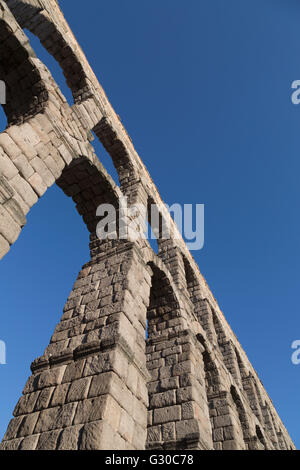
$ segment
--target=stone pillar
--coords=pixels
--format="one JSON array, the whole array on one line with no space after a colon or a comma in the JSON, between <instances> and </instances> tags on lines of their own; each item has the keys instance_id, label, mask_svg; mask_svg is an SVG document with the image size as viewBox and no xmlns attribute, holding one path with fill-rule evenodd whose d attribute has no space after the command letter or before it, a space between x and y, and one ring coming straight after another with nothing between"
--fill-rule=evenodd
<instances>
[{"instance_id":1,"label":"stone pillar","mask_svg":"<svg viewBox=\"0 0 300 470\"><path fill-rule=\"evenodd\" d=\"M144 264L136 247L131 242L109 241L101 242L92 235L91 240L92 260L83 267L66 304L61 322L57 326L44 355L32 363L32 375L27 382L1 445L1 449L81 449L144 449L146 440L148 396L147 385L148 377L145 355L145 337L147 302L149 298L151 269Z\"/></svg>"},{"instance_id":2,"label":"stone pillar","mask_svg":"<svg viewBox=\"0 0 300 470\"><path fill-rule=\"evenodd\" d=\"M200 289L199 284L194 286L194 291L192 296L192 300L194 307L195 313L207 336L211 344L216 345L218 344L218 340L213 321L213 312L209 302L207 299L201 297Z\"/></svg>"},{"instance_id":3,"label":"stone pillar","mask_svg":"<svg viewBox=\"0 0 300 470\"><path fill-rule=\"evenodd\" d=\"M246 446L244 441L243 432L237 411L231 399L230 395L226 390L209 394L210 409L210 413L213 424L213 437L215 450L245 450Z\"/></svg>"},{"instance_id":4,"label":"stone pillar","mask_svg":"<svg viewBox=\"0 0 300 470\"><path fill-rule=\"evenodd\" d=\"M278 438L277 430L275 428L275 424L269 407L267 404L261 406L263 416L265 425L265 429L267 430L268 434L275 450L280 450L280 446Z\"/></svg>"}]
</instances>

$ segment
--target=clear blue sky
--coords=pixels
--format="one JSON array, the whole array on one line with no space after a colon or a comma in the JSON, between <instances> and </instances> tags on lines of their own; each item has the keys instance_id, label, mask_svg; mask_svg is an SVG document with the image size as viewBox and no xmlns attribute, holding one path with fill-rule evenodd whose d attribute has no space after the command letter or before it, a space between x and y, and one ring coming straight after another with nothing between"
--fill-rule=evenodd
<instances>
[{"instance_id":1,"label":"clear blue sky","mask_svg":"<svg viewBox=\"0 0 300 470\"><path fill-rule=\"evenodd\" d=\"M59 0L65 15L117 112L121 117L138 151L167 203L204 203L206 208L205 247L193 254L234 331L256 369L297 446L300 447L299 406L300 367L291 363L291 342L300 338L299 319L299 240L300 106L291 105L291 82L300 78L300 3L296 0L142 0L90 0L86 2ZM12 411L30 371L28 366L46 347L80 268L89 259L88 234L71 201L58 188L52 187L29 214L27 225L18 241L0 265L1 311L0 338L7 343L7 366L0 366L0 435L4 432ZM44 53L42 57L65 91L56 66ZM112 164L98 145L100 161L110 170Z\"/></svg>"}]
</instances>

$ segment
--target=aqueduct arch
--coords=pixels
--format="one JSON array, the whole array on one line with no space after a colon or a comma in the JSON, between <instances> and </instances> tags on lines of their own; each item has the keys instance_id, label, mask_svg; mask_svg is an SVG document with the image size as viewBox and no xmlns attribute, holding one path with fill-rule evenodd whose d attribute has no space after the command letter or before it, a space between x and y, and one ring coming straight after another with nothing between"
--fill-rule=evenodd
<instances>
[{"instance_id":1,"label":"aqueduct arch","mask_svg":"<svg viewBox=\"0 0 300 470\"><path fill-rule=\"evenodd\" d=\"M7 81L9 99L6 108L8 128L0 134L0 258L4 256L19 236L29 210L55 181L70 198L71 196L90 233L90 259L82 268L64 308L63 315L42 357L37 358L31 365L32 374L27 381L0 449L241 449L257 447L278 448L295 448L246 355L233 333L166 208L152 180L119 118L114 111L63 16L56 0L0 0L0 79ZM97 205L104 202L117 206L120 197L126 195L130 204L139 203L147 207L149 199L156 205L163 220L171 225L170 237L166 240L158 238L159 252L157 257L146 240L111 239L99 240L95 234ZM43 44L61 65L74 97L74 104L70 107L56 85L48 70L35 55L21 28L27 28L40 38ZM95 133L110 155L119 175L120 187L116 186L96 156L91 143L91 130ZM11 93L17 83L19 89L15 96ZM144 340L148 321L148 339Z\"/></svg>"}]
</instances>

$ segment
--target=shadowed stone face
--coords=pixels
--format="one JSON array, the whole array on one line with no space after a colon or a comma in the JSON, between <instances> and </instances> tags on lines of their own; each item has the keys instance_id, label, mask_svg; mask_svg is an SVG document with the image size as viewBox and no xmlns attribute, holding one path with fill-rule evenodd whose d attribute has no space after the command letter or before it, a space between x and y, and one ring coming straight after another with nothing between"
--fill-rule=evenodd
<instances>
[{"instance_id":1,"label":"shadowed stone face","mask_svg":"<svg viewBox=\"0 0 300 470\"><path fill-rule=\"evenodd\" d=\"M156 205L161 217L169 217L155 185L77 43L55 0L0 0L0 102L5 86L8 127L0 136L0 259L4 256L20 235L30 209L54 182L73 200L90 233L90 259L82 268L64 308L63 314L43 355L32 362L30 375L15 409L0 448L4 450L71 450L104 449L121 450L148 449L294 449L293 444L272 403L221 311L171 218L168 222L171 229L169 239L158 239L159 253L155 255L147 240L99 240L95 232L98 220L95 212L100 204L111 204L117 209L120 198L126 196L129 204ZM38 36L44 46L59 62L74 97L74 105L70 107L56 85L49 71L35 55L24 33L23 27ZM115 184L98 159L91 144L92 130L110 155L119 176L120 188ZM3 345L0 341L0 364L3 359Z\"/></svg>"}]
</instances>

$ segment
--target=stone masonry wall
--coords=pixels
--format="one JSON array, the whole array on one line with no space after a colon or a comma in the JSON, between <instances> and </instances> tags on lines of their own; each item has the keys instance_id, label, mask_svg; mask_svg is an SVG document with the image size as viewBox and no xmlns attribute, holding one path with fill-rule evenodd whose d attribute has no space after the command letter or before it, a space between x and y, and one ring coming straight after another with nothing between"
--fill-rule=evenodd
<instances>
[{"instance_id":1,"label":"stone masonry wall","mask_svg":"<svg viewBox=\"0 0 300 470\"><path fill-rule=\"evenodd\" d=\"M261 382L225 318L179 233L131 140L94 74L55 0L0 0L0 77L7 85L7 103L4 107L8 122L7 129L0 134L0 258L6 255L21 233L28 211L55 182L74 202L90 233L91 258L81 270L67 301L61 318L43 355L32 363L30 376L15 409L0 448L4 450L65 449L196 449L200 450L255 449L295 449L292 442ZM150 202L155 204L163 221L171 225L169 240L158 239L159 251L156 256L146 240L99 240L95 233L97 223L96 210L100 203L111 203L117 210L122 196L127 196L130 204L141 203L147 208ZM74 97L74 106L69 106L45 65L36 56L22 28L32 31L60 65ZM118 173L120 186L116 185L99 160L92 146L92 130L110 155Z\"/></svg>"}]
</instances>

